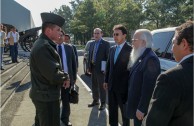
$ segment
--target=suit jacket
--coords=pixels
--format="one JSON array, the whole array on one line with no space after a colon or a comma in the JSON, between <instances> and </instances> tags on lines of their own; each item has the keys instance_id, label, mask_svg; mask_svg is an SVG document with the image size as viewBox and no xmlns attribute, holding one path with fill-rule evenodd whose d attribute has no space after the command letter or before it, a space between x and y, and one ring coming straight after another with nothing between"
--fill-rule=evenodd
<instances>
[{"instance_id":1,"label":"suit jacket","mask_svg":"<svg viewBox=\"0 0 194 126\"><path fill-rule=\"evenodd\" d=\"M95 72L101 74L103 74L101 70L101 65L102 61L107 61L108 57L108 56L110 45L108 42L102 39L101 39L97 52L96 57L95 68ZM94 41L90 44L89 53L88 66L90 71L92 71L92 57L95 45L95 41Z\"/></svg>"},{"instance_id":2,"label":"suit jacket","mask_svg":"<svg viewBox=\"0 0 194 126\"><path fill-rule=\"evenodd\" d=\"M77 69L76 56L74 50L71 45L64 43L63 42L64 45L66 56L68 70L69 78L70 76L70 81L71 85L75 83L77 76Z\"/></svg>"},{"instance_id":3,"label":"suit jacket","mask_svg":"<svg viewBox=\"0 0 194 126\"><path fill-rule=\"evenodd\" d=\"M33 46L32 50L30 54L30 62L31 80L32 86L30 92L30 96L33 100L44 101L54 101L59 100L60 94L60 90L61 86L65 80L69 79L69 78L68 74L63 72L62 69L60 58L57 51L56 50L56 44L45 35L41 34L40 36L35 42Z\"/></svg>"},{"instance_id":4,"label":"suit jacket","mask_svg":"<svg viewBox=\"0 0 194 126\"><path fill-rule=\"evenodd\" d=\"M108 88L109 90L113 90L119 93L127 93L128 86L128 82L129 70L128 72L127 67L129 60L130 53L132 49L133 48L126 43L125 43L117 58L115 65L114 62L114 58L116 47L116 45L111 47L107 63L105 79L105 83L108 83Z\"/></svg>"},{"instance_id":5,"label":"suit jacket","mask_svg":"<svg viewBox=\"0 0 194 126\"><path fill-rule=\"evenodd\" d=\"M73 49L71 45L64 43L63 42L64 46L64 47L66 55L67 64L68 72L70 80L70 82L71 86L73 86L76 80L77 76L77 68L75 54ZM61 89L62 93L61 91L61 96L63 99L64 94L63 96L63 91L65 91L65 88L62 87ZM69 87L68 91L70 89Z\"/></svg>"},{"instance_id":6,"label":"suit jacket","mask_svg":"<svg viewBox=\"0 0 194 126\"><path fill-rule=\"evenodd\" d=\"M149 102L151 98L155 85L156 80L161 71L160 67L160 63L158 58L155 53L150 49L152 48L147 48L144 52L137 60L135 64L131 67L129 77L129 82L127 106L127 111L126 113L128 118L132 118L136 117L136 111L137 109L144 113L147 113Z\"/></svg>"},{"instance_id":7,"label":"suit jacket","mask_svg":"<svg viewBox=\"0 0 194 126\"><path fill-rule=\"evenodd\" d=\"M75 54L76 61L77 69L78 69L79 64L78 60L78 56L76 46L72 44L70 44L72 47Z\"/></svg>"},{"instance_id":8,"label":"suit jacket","mask_svg":"<svg viewBox=\"0 0 194 126\"><path fill-rule=\"evenodd\" d=\"M193 56L192 56L187 59L186 59L174 68L171 69L161 74L158 78L156 83L156 87L151 100L150 103L150 108L148 114L145 118L143 122L144 126L193 126Z\"/></svg>"}]
</instances>

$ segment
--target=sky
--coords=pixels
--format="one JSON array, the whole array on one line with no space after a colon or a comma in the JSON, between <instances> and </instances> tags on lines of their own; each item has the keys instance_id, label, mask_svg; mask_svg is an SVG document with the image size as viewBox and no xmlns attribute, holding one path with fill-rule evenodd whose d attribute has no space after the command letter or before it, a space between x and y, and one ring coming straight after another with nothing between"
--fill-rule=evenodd
<instances>
[{"instance_id":1,"label":"sky","mask_svg":"<svg viewBox=\"0 0 194 126\"><path fill-rule=\"evenodd\" d=\"M54 11L55 7L57 9L59 9L61 5L65 5L70 6L70 3L68 3L72 0L14 0L20 4L24 7L31 11L31 14L33 18L35 26L38 27L42 25L41 16L40 18L40 13L45 12L47 12Z\"/></svg>"}]
</instances>

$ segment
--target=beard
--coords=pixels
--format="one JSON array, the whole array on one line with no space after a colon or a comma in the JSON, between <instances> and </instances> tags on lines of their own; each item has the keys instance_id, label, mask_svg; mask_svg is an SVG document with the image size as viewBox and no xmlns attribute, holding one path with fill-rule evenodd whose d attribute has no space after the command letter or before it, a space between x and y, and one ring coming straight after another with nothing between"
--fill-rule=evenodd
<instances>
[{"instance_id":1,"label":"beard","mask_svg":"<svg viewBox=\"0 0 194 126\"><path fill-rule=\"evenodd\" d=\"M133 48L129 58L128 68L129 70L132 66L133 68L133 66L136 62L138 58L142 55L145 50L145 47L140 47L136 49L134 48Z\"/></svg>"}]
</instances>

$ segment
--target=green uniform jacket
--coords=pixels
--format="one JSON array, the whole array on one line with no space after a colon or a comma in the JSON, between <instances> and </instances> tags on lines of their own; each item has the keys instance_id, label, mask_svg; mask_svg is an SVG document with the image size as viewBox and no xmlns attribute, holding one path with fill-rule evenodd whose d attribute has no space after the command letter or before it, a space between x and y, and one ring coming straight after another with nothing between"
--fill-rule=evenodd
<instances>
[{"instance_id":1,"label":"green uniform jacket","mask_svg":"<svg viewBox=\"0 0 194 126\"><path fill-rule=\"evenodd\" d=\"M60 94L60 90L61 86L65 80L69 79L69 78L68 74L63 72L61 64L60 56L58 54L56 50L56 44L45 35L41 34L37 41L34 43L30 56L30 62L31 80L32 86L30 92L30 96L32 100L36 100L45 102L59 100Z\"/></svg>"}]
</instances>

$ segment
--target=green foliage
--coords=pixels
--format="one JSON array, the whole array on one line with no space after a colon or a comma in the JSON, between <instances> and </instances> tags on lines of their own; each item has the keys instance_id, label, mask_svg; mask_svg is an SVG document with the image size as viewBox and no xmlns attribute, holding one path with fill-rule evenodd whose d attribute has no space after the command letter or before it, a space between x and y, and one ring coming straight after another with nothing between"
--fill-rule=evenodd
<instances>
[{"instance_id":1,"label":"green foliage","mask_svg":"<svg viewBox=\"0 0 194 126\"><path fill-rule=\"evenodd\" d=\"M194 8L192 0L73 0L69 3L71 3L71 8L63 4L60 9L55 9L54 12L62 16L66 19L66 23L63 28L66 33L71 33L74 37L75 44L78 40L81 44L85 44L86 41L92 38L93 33L93 29L97 27L101 28L103 30L104 36L112 37L112 29L114 25L121 24L125 25L129 33L127 38L130 40L130 37L135 30L141 28L146 28L151 30L159 28L177 26L184 22L188 20L193 20L193 8Z\"/></svg>"}]
</instances>

